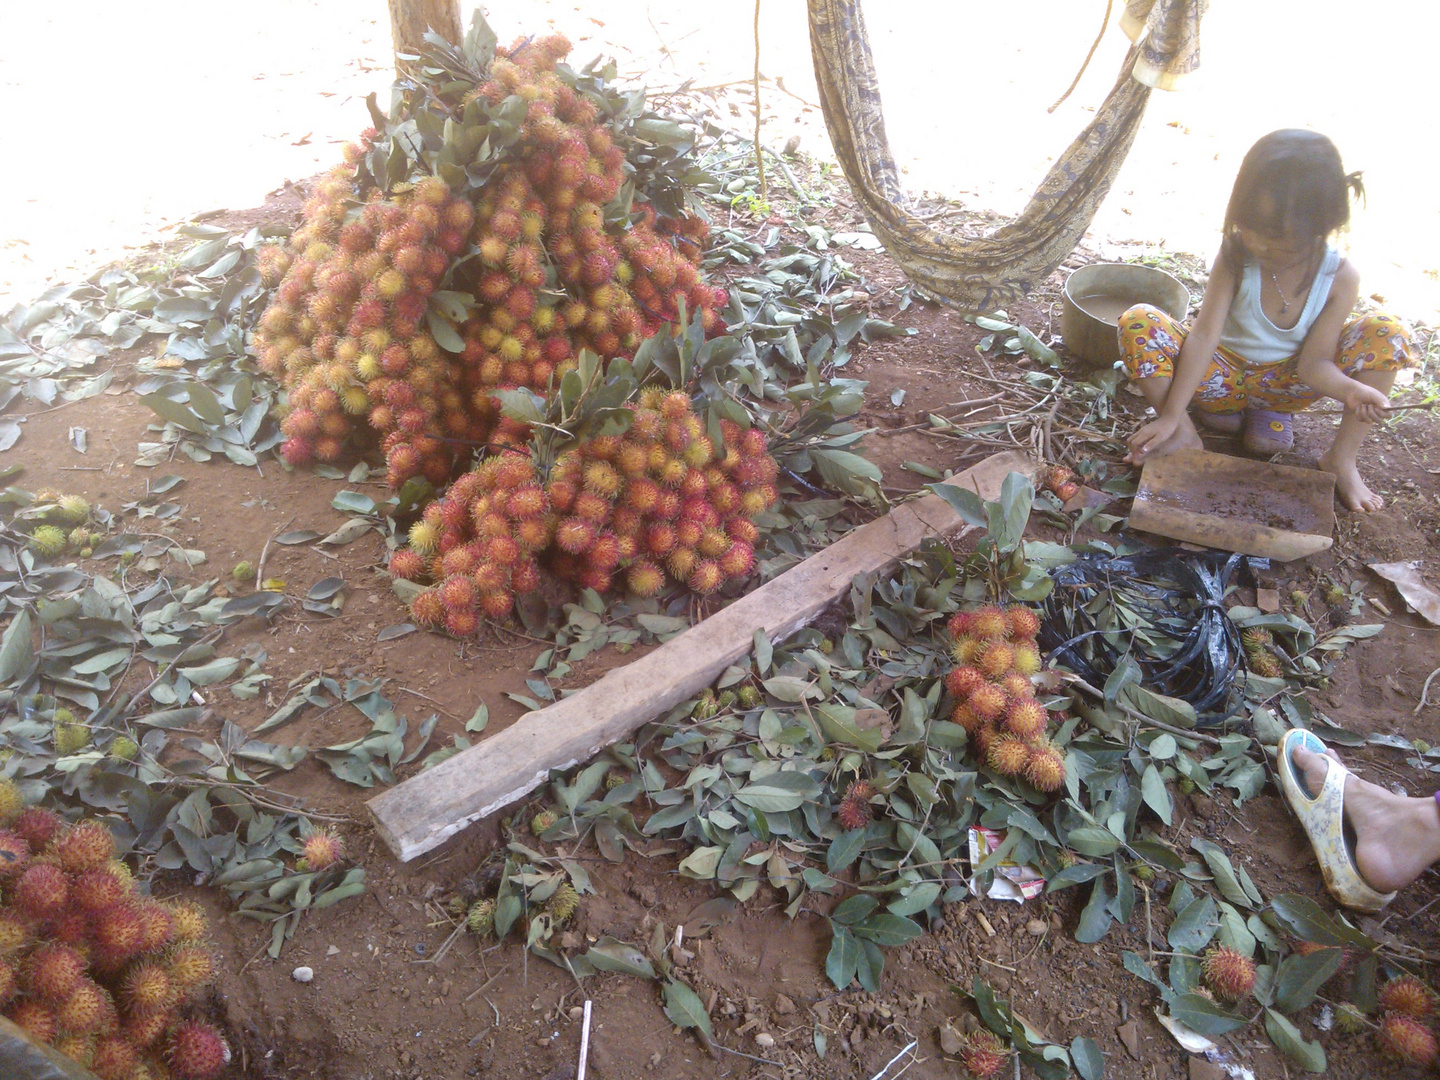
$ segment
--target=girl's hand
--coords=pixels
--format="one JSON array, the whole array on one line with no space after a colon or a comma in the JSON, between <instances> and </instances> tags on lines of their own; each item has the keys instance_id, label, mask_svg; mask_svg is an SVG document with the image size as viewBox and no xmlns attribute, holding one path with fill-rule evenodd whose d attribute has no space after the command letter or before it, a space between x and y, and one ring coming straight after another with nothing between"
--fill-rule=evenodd
<instances>
[{"instance_id":1,"label":"girl's hand","mask_svg":"<svg viewBox=\"0 0 1440 1080\"><path fill-rule=\"evenodd\" d=\"M1135 432L1128 441L1130 451L1124 460L1133 464L1141 464L1150 452L1167 443L1180 428L1180 421L1163 415L1144 425Z\"/></svg>"},{"instance_id":2,"label":"girl's hand","mask_svg":"<svg viewBox=\"0 0 1440 1080\"><path fill-rule=\"evenodd\" d=\"M1354 413L1359 420L1369 423L1380 421L1389 411L1389 403L1387 395L1376 389L1363 383L1352 380L1342 399L1347 412Z\"/></svg>"}]
</instances>

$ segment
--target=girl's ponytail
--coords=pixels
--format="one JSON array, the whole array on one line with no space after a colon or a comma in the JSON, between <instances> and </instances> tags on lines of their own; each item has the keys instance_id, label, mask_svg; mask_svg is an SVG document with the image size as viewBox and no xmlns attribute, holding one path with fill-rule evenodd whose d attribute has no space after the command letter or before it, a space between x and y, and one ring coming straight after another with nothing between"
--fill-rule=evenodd
<instances>
[{"instance_id":1,"label":"girl's ponytail","mask_svg":"<svg viewBox=\"0 0 1440 1080\"><path fill-rule=\"evenodd\" d=\"M1344 180L1346 186L1349 190L1353 197L1361 201L1365 201L1365 189L1362 177L1362 172L1358 170L1345 175Z\"/></svg>"}]
</instances>

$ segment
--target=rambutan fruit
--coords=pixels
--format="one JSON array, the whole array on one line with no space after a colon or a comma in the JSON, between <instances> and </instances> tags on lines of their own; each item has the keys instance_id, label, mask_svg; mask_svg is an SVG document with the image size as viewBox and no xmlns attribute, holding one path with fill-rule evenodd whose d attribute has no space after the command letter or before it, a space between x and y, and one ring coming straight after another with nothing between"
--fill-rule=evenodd
<instances>
[{"instance_id":1,"label":"rambutan fruit","mask_svg":"<svg viewBox=\"0 0 1440 1080\"><path fill-rule=\"evenodd\" d=\"M626 581L629 591L638 597L649 598L657 595L665 586L665 576L660 567L648 559L642 558L634 562L627 570Z\"/></svg>"},{"instance_id":2,"label":"rambutan fruit","mask_svg":"<svg viewBox=\"0 0 1440 1080\"><path fill-rule=\"evenodd\" d=\"M585 518L575 516L565 518L558 523L555 534L555 542L563 550L576 555L589 550L595 541L597 530L593 522Z\"/></svg>"},{"instance_id":3,"label":"rambutan fruit","mask_svg":"<svg viewBox=\"0 0 1440 1080\"><path fill-rule=\"evenodd\" d=\"M733 543L726 533L717 527L703 528L702 533L695 546L702 557L717 560L728 551Z\"/></svg>"},{"instance_id":4,"label":"rambutan fruit","mask_svg":"<svg viewBox=\"0 0 1440 1080\"><path fill-rule=\"evenodd\" d=\"M17 911L0 909L0 956L8 956L19 952L34 938L34 921Z\"/></svg>"},{"instance_id":5,"label":"rambutan fruit","mask_svg":"<svg viewBox=\"0 0 1440 1080\"><path fill-rule=\"evenodd\" d=\"M1010 1056L1003 1042L993 1033L983 1028L969 1035L965 1040L960 1055L961 1062L966 1071L976 1078L988 1078L998 1075Z\"/></svg>"},{"instance_id":6,"label":"rambutan fruit","mask_svg":"<svg viewBox=\"0 0 1440 1080\"><path fill-rule=\"evenodd\" d=\"M202 909L194 903L184 901L171 903L170 912L174 939L179 942L196 942L204 939L208 931L208 922Z\"/></svg>"},{"instance_id":7,"label":"rambutan fruit","mask_svg":"<svg viewBox=\"0 0 1440 1080\"><path fill-rule=\"evenodd\" d=\"M724 576L716 562L706 559L700 559L687 579L687 585L693 591L701 595L707 595L715 591L723 582Z\"/></svg>"},{"instance_id":8,"label":"rambutan fruit","mask_svg":"<svg viewBox=\"0 0 1440 1080\"><path fill-rule=\"evenodd\" d=\"M142 927L142 938L140 952L145 953L158 952L168 946L173 936L173 929L167 907L151 898L138 901L140 919Z\"/></svg>"},{"instance_id":9,"label":"rambutan fruit","mask_svg":"<svg viewBox=\"0 0 1440 1080\"><path fill-rule=\"evenodd\" d=\"M1040 627L1040 622L1035 610L1021 605L1013 605L1004 609L1007 635L1013 640L1020 641L1028 640L1033 641L1038 634Z\"/></svg>"},{"instance_id":10,"label":"rambutan fruit","mask_svg":"<svg viewBox=\"0 0 1440 1080\"><path fill-rule=\"evenodd\" d=\"M1042 664L1042 659L1038 648L1033 641L1021 640L1012 646L1012 654L1011 669L1016 673L1025 677L1033 676L1040 671Z\"/></svg>"},{"instance_id":11,"label":"rambutan fruit","mask_svg":"<svg viewBox=\"0 0 1440 1080\"><path fill-rule=\"evenodd\" d=\"M837 823L846 831L864 828L870 823L873 817L872 809L866 800L848 794L836 807L835 815Z\"/></svg>"},{"instance_id":12,"label":"rambutan fruit","mask_svg":"<svg viewBox=\"0 0 1440 1080\"><path fill-rule=\"evenodd\" d=\"M759 531L757 526L747 518L739 517L731 517L725 521L724 526L726 531L734 540L754 546L759 538Z\"/></svg>"},{"instance_id":13,"label":"rambutan fruit","mask_svg":"<svg viewBox=\"0 0 1440 1080\"><path fill-rule=\"evenodd\" d=\"M69 873L77 874L89 869L107 864L114 855L114 839L108 828L96 820L87 819L79 822L59 836L54 843L54 852L62 868Z\"/></svg>"},{"instance_id":14,"label":"rambutan fruit","mask_svg":"<svg viewBox=\"0 0 1440 1080\"><path fill-rule=\"evenodd\" d=\"M496 621L502 620L508 617L513 609L514 603L514 595L507 590L501 589L481 594L479 607L486 617Z\"/></svg>"},{"instance_id":15,"label":"rambutan fruit","mask_svg":"<svg viewBox=\"0 0 1440 1080\"><path fill-rule=\"evenodd\" d=\"M214 976L214 962L208 951L196 944L182 944L173 949L168 959L167 970L173 984L182 997L196 989L209 983Z\"/></svg>"},{"instance_id":16,"label":"rambutan fruit","mask_svg":"<svg viewBox=\"0 0 1440 1080\"><path fill-rule=\"evenodd\" d=\"M998 679L1011 670L1015 652L1012 647L1002 640L991 640L981 651L976 660L976 666L990 678Z\"/></svg>"},{"instance_id":17,"label":"rambutan fruit","mask_svg":"<svg viewBox=\"0 0 1440 1080\"><path fill-rule=\"evenodd\" d=\"M113 1026L115 1019L115 1007L110 995L104 988L88 978L82 978L68 996L55 1007L55 1017L59 1032L75 1035L91 1035L99 1033Z\"/></svg>"},{"instance_id":18,"label":"rambutan fruit","mask_svg":"<svg viewBox=\"0 0 1440 1080\"><path fill-rule=\"evenodd\" d=\"M672 577L681 582L687 582L696 568L698 561L698 556L693 548L686 546L677 546L669 554L666 560L666 566Z\"/></svg>"},{"instance_id":19,"label":"rambutan fruit","mask_svg":"<svg viewBox=\"0 0 1440 1080\"><path fill-rule=\"evenodd\" d=\"M445 606L438 589L427 589L410 602L410 618L415 619L415 624L430 629L435 628L445 622Z\"/></svg>"},{"instance_id":20,"label":"rambutan fruit","mask_svg":"<svg viewBox=\"0 0 1440 1080\"><path fill-rule=\"evenodd\" d=\"M118 966L136 954L143 944L144 928L140 916L138 905L131 901L122 901L96 914L92 932L92 938L97 948L105 954L106 966Z\"/></svg>"},{"instance_id":21,"label":"rambutan fruit","mask_svg":"<svg viewBox=\"0 0 1440 1080\"><path fill-rule=\"evenodd\" d=\"M24 870L15 885L12 900L25 914L37 919L44 919L58 915L65 907L69 897L69 887L65 873L57 866L44 863L31 864Z\"/></svg>"},{"instance_id":22,"label":"rambutan fruit","mask_svg":"<svg viewBox=\"0 0 1440 1080\"><path fill-rule=\"evenodd\" d=\"M962 701L954 706L950 716L950 720L972 734L981 727L984 722L976 715L966 702Z\"/></svg>"},{"instance_id":23,"label":"rambutan fruit","mask_svg":"<svg viewBox=\"0 0 1440 1080\"><path fill-rule=\"evenodd\" d=\"M967 700L969 707L985 722L996 722L1005 713L1007 705L1005 696L998 686L987 682L975 688Z\"/></svg>"},{"instance_id":24,"label":"rambutan fruit","mask_svg":"<svg viewBox=\"0 0 1440 1080\"><path fill-rule=\"evenodd\" d=\"M100 1036L96 1042L89 1068L100 1080L130 1080L140 1062L138 1048L127 1038L119 1034Z\"/></svg>"},{"instance_id":25,"label":"rambutan fruit","mask_svg":"<svg viewBox=\"0 0 1440 1080\"><path fill-rule=\"evenodd\" d=\"M584 488L612 502L619 493L623 482L621 475L608 461L592 461L585 463L582 473Z\"/></svg>"},{"instance_id":26,"label":"rambutan fruit","mask_svg":"<svg viewBox=\"0 0 1440 1080\"><path fill-rule=\"evenodd\" d=\"M598 526L607 522L611 516L612 504L608 499L592 491L586 490L580 492L574 501L573 514Z\"/></svg>"},{"instance_id":27,"label":"rambutan fruit","mask_svg":"<svg viewBox=\"0 0 1440 1080\"><path fill-rule=\"evenodd\" d=\"M1405 975L1389 981L1380 989L1377 1000L1381 1008L1419 1019L1430 1015L1434 1010L1434 994L1422 981L1412 975Z\"/></svg>"},{"instance_id":28,"label":"rambutan fruit","mask_svg":"<svg viewBox=\"0 0 1440 1080\"><path fill-rule=\"evenodd\" d=\"M64 825L63 820L52 811L39 807L23 807L23 803L19 802L19 792L10 781L0 781L0 822L7 824L28 844L31 852L42 852ZM18 807L15 813L6 813L12 807ZM10 792L5 789L6 784L10 785Z\"/></svg>"},{"instance_id":29,"label":"rambutan fruit","mask_svg":"<svg viewBox=\"0 0 1440 1080\"><path fill-rule=\"evenodd\" d=\"M704 526L697 520L682 518L676 525L676 535L679 543L688 547L697 547L705 531Z\"/></svg>"},{"instance_id":30,"label":"rambutan fruit","mask_svg":"<svg viewBox=\"0 0 1440 1080\"><path fill-rule=\"evenodd\" d=\"M36 1042L48 1045L53 1043L58 1033L58 1024L53 1010L40 1002L32 1000L23 1000L9 1008L6 1014L13 1023L22 1029Z\"/></svg>"},{"instance_id":31,"label":"rambutan fruit","mask_svg":"<svg viewBox=\"0 0 1440 1080\"><path fill-rule=\"evenodd\" d=\"M126 975L121 991L121 1001L129 1012L141 1015L168 1011L175 1002L176 994L167 971L158 964L151 962L136 964Z\"/></svg>"},{"instance_id":32,"label":"rambutan fruit","mask_svg":"<svg viewBox=\"0 0 1440 1080\"><path fill-rule=\"evenodd\" d=\"M1410 1016L1391 1012L1381 1020L1377 1038L1383 1053L1387 1056L1406 1063L1423 1067L1431 1066L1437 1058L1437 1042L1434 1033L1424 1024Z\"/></svg>"},{"instance_id":33,"label":"rambutan fruit","mask_svg":"<svg viewBox=\"0 0 1440 1080\"><path fill-rule=\"evenodd\" d=\"M514 530L515 541L524 551L531 552L541 551L549 545L554 535L554 520L548 516L535 516L522 519L516 522Z\"/></svg>"},{"instance_id":34,"label":"rambutan fruit","mask_svg":"<svg viewBox=\"0 0 1440 1080\"><path fill-rule=\"evenodd\" d=\"M745 491L741 499L741 511L745 516L753 518L767 509L780 499L778 493L774 486L769 484L763 484Z\"/></svg>"},{"instance_id":35,"label":"rambutan fruit","mask_svg":"<svg viewBox=\"0 0 1440 1080\"><path fill-rule=\"evenodd\" d=\"M986 681L985 674L973 666L963 665L952 669L945 675L945 688L959 701L966 701L973 692Z\"/></svg>"},{"instance_id":36,"label":"rambutan fruit","mask_svg":"<svg viewBox=\"0 0 1440 1080\"><path fill-rule=\"evenodd\" d=\"M303 856L310 871L323 871L337 864L345 858L345 846L342 838L332 830L323 828L317 830L306 837L303 847Z\"/></svg>"},{"instance_id":37,"label":"rambutan fruit","mask_svg":"<svg viewBox=\"0 0 1440 1080\"><path fill-rule=\"evenodd\" d=\"M1003 610L995 605L988 605L970 612L969 634L978 639L1002 639L1007 635L1009 625Z\"/></svg>"},{"instance_id":38,"label":"rambutan fruit","mask_svg":"<svg viewBox=\"0 0 1440 1080\"><path fill-rule=\"evenodd\" d=\"M414 523L408 531L408 540L412 549L422 555L428 555L433 553L437 550L440 538L440 528L425 519Z\"/></svg>"},{"instance_id":39,"label":"rambutan fruit","mask_svg":"<svg viewBox=\"0 0 1440 1080\"><path fill-rule=\"evenodd\" d=\"M539 588L541 583L540 570L538 565L533 558L525 558L516 563L510 570L511 584L514 593L520 594L533 592Z\"/></svg>"},{"instance_id":40,"label":"rambutan fruit","mask_svg":"<svg viewBox=\"0 0 1440 1080\"><path fill-rule=\"evenodd\" d=\"M990 744L986 753L986 763L992 770L1005 776L1018 776L1025 770L1030 758L1030 750L1024 741L1009 735L1002 735Z\"/></svg>"},{"instance_id":41,"label":"rambutan fruit","mask_svg":"<svg viewBox=\"0 0 1440 1080\"><path fill-rule=\"evenodd\" d=\"M544 907L545 912L549 914L554 923L559 924L568 920L578 908L580 900L578 892L570 883L566 882L559 886L546 903Z\"/></svg>"},{"instance_id":42,"label":"rambutan fruit","mask_svg":"<svg viewBox=\"0 0 1440 1080\"><path fill-rule=\"evenodd\" d=\"M1014 701L1034 697L1034 688L1032 680L1013 671L1000 679L997 683L1009 701Z\"/></svg>"},{"instance_id":43,"label":"rambutan fruit","mask_svg":"<svg viewBox=\"0 0 1440 1080\"><path fill-rule=\"evenodd\" d=\"M315 457L315 446L310 440L296 437L288 439L283 442L280 449L281 455L288 464L298 467L302 467L309 464Z\"/></svg>"},{"instance_id":44,"label":"rambutan fruit","mask_svg":"<svg viewBox=\"0 0 1440 1080\"><path fill-rule=\"evenodd\" d=\"M753 547L744 541L736 540L731 542L730 547L718 558L718 565L722 573L728 578L738 578L749 574L754 569L755 561Z\"/></svg>"},{"instance_id":45,"label":"rambutan fruit","mask_svg":"<svg viewBox=\"0 0 1440 1080\"><path fill-rule=\"evenodd\" d=\"M1220 997L1228 1001L1238 1001L1250 993L1255 983L1256 972L1253 960L1236 950L1227 946L1217 946L1206 953L1201 968L1207 985Z\"/></svg>"},{"instance_id":46,"label":"rambutan fruit","mask_svg":"<svg viewBox=\"0 0 1440 1080\"><path fill-rule=\"evenodd\" d=\"M130 883L113 872L108 866L93 867L81 873L72 883L71 894L75 902L82 911L91 912L99 911L126 898L130 892Z\"/></svg>"},{"instance_id":47,"label":"rambutan fruit","mask_svg":"<svg viewBox=\"0 0 1440 1080\"><path fill-rule=\"evenodd\" d=\"M80 984L86 973L88 961L79 951L70 946L48 943L39 947L26 959L22 972L22 983L29 994L49 1004L56 1004L68 998Z\"/></svg>"},{"instance_id":48,"label":"rambutan fruit","mask_svg":"<svg viewBox=\"0 0 1440 1080\"><path fill-rule=\"evenodd\" d=\"M607 572L614 570L619 564L622 558L621 547L618 537L611 531L605 530L600 532L586 554L588 564L596 569Z\"/></svg>"},{"instance_id":49,"label":"rambutan fruit","mask_svg":"<svg viewBox=\"0 0 1440 1080\"><path fill-rule=\"evenodd\" d=\"M1057 791L1065 783L1066 771L1064 758L1058 749L1043 741L1030 747L1030 755L1025 774L1028 781L1037 789L1047 792Z\"/></svg>"},{"instance_id":50,"label":"rambutan fruit","mask_svg":"<svg viewBox=\"0 0 1440 1080\"><path fill-rule=\"evenodd\" d=\"M154 1046L159 1041L173 1022L173 1013L172 1012L133 1013L127 1014L118 1032L142 1050ZM136 1080L136 1076L132 1076L131 1080Z\"/></svg>"},{"instance_id":51,"label":"rambutan fruit","mask_svg":"<svg viewBox=\"0 0 1440 1080\"><path fill-rule=\"evenodd\" d=\"M1006 713L1004 723L1007 730L1022 740L1029 741L1039 738L1045 732L1048 722L1048 713L1042 704L1033 698L1021 698L1012 700Z\"/></svg>"}]
</instances>

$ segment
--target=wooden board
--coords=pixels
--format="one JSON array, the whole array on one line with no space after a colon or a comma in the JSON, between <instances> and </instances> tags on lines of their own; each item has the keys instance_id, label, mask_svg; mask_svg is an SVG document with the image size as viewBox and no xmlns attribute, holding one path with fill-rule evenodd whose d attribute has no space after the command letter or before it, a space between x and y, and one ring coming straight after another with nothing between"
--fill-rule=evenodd
<instances>
[{"instance_id":1,"label":"wooden board","mask_svg":"<svg viewBox=\"0 0 1440 1080\"><path fill-rule=\"evenodd\" d=\"M712 684L725 669L750 654L757 629L775 643L788 638L848 590L855 575L880 572L930 537L944 538L960 533L964 523L949 504L934 494L902 504L883 517L852 530L840 540L625 667L611 671L589 687L516 721L513 725L368 801L380 837L403 862L429 851L470 824L520 798L547 780L551 772L576 766ZM948 481L993 500L1010 471L1033 476L1036 462L1020 452L1005 452L986 459Z\"/></svg>"},{"instance_id":2,"label":"wooden board","mask_svg":"<svg viewBox=\"0 0 1440 1080\"><path fill-rule=\"evenodd\" d=\"M1330 548L1334 539L1334 477L1326 472L1234 457L1201 450L1187 450L1147 459L1129 518L1129 528L1217 549L1291 562Z\"/></svg>"}]
</instances>

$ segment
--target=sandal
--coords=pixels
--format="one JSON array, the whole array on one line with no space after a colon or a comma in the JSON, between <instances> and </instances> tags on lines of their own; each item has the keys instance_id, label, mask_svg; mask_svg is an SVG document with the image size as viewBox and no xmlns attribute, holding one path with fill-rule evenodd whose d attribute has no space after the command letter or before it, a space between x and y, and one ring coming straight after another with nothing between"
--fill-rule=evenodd
<instances>
[{"instance_id":1,"label":"sandal","mask_svg":"<svg viewBox=\"0 0 1440 1080\"><path fill-rule=\"evenodd\" d=\"M1350 909L1368 913L1379 912L1394 899L1396 893L1380 894L1364 881L1355 865L1353 851L1344 827L1344 788L1349 769L1332 758L1326 757L1327 771L1321 790L1313 794L1292 759L1293 750L1302 748L1323 756L1327 750L1322 741L1309 731L1293 727L1280 741L1276 766L1285 799L1306 831L1323 874L1327 889L1337 902Z\"/></svg>"},{"instance_id":2,"label":"sandal","mask_svg":"<svg viewBox=\"0 0 1440 1080\"><path fill-rule=\"evenodd\" d=\"M1223 413L1206 411L1197 409L1196 417L1200 425L1209 431L1222 435L1233 436L1241 432L1244 421L1244 412Z\"/></svg>"},{"instance_id":3,"label":"sandal","mask_svg":"<svg viewBox=\"0 0 1440 1080\"><path fill-rule=\"evenodd\" d=\"M1294 444L1293 414L1269 410L1253 409L1246 412L1243 445L1248 452L1261 456L1269 456L1290 450Z\"/></svg>"}]
</instances>

